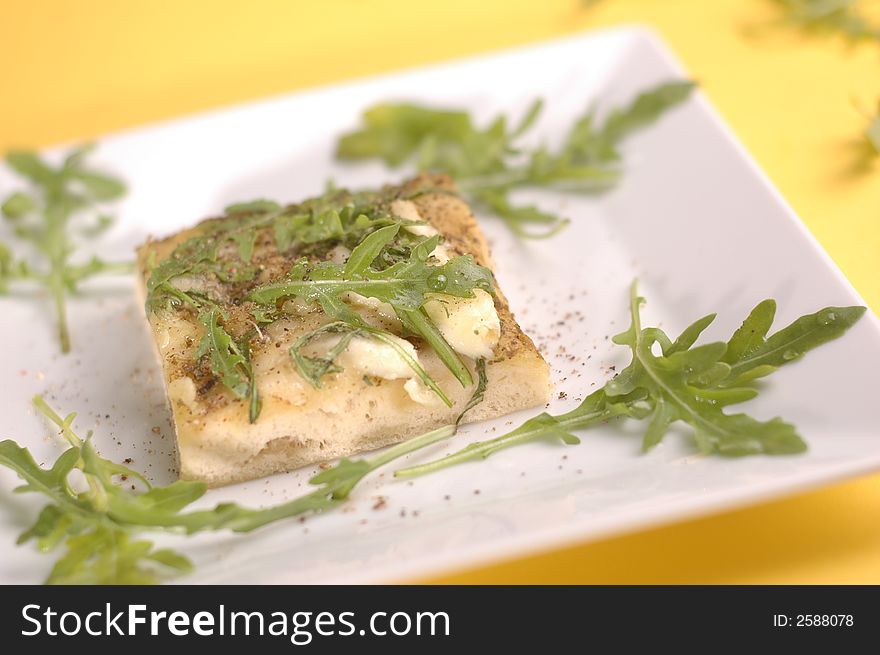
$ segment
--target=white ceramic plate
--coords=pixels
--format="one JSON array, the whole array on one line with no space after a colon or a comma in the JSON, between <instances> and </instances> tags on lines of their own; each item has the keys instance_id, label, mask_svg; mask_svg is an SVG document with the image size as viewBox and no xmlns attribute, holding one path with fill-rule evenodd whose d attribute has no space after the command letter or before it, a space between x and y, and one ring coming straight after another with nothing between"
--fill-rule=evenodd
<instances>
[{"instance_id":1,"label":"white ceramic plate","mask_svg":"<svg viewBox=\"0 0 880 655\"><path fill-rule=\"evenodd\" d=\"M406 484L375 476L357 490L348 510L272 527L248 536L217 535L159 539L182 548L198 565L188 582L353 582L403 580L756 502L880 467L880 439L875 412L875 365L880 359L878 319L869 314L848 335L774 375L762 396L743 407L761 419L780 415L795 423L811 445L802 456L729 459L698 457L686 432L673 433L651 454L639 455L639 426L594 428L577 447L537 443ZM520 322L551 362L557 389L568 397L553 400L551 411L568 410L627 361L627 353L607 339L627 326L627 286L636 275L649 302L644 315L674 332L705 312L720 312L707 337L727 337L757 301L772 296L779 301L778 326L825 305L864 304L700 94L625 145L627 177L616 190L598 199L556 194L533 194L542 202L575 218L571 227L556 239L522 243L490 216L480 220L493 245L500 281ZM495 55L311 91L103 138L94 160L130 180L131 190L120 209L121 222L101 243L99 254L124 259L150 233L163 236L237 201L266 196L291 201L319 193L330 175L340 184L361 187L401 178L380 165L342 166L332 160L334 138L354 126L366 105L391 98L470 108L481 121L501 112L519 115L537 94L548 100L535 137L557 142L575 116L596 99L606 108L628 100L646 86L685 74L655 37L639 28L595 33ZM95 282L70 308L75 353L58 356L48 302L17 297L0 300L3 398L0 434L30 446L40 460L53 461L61 444L28 404L32 394L43 393L60 412L78 411L81 432L94 428L97 445L108 457L133 459L132 465L163 484L173 479L173 435L147 328L131 283ZM12 544L39 507L37 500L11 494L15 476L0 472L0 579L8 584L40 581L52 559ZM248 505L277 502L303 493L313 469L211 491L203 504L232 499ZM419 457L433 457L523 421L528 412L464 429L455 440ZM0 189L14 182L8 171L0 171ZM377 494L389 498L384 509L373 509Z\"/></svg>"}]
</instances>

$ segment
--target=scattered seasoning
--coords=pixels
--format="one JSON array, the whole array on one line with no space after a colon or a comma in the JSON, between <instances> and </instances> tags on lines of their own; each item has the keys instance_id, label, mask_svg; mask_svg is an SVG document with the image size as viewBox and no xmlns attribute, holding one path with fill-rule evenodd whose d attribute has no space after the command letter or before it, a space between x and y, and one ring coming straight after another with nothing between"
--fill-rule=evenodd
<instances>
[{"instance_id":1,"label":"scattered seasoning","mask_svg":"<svg viewBox=\"0 0 880 655\"><path fill-rule=\"evenodd\" d=\"M374 510L379 510L384 509L387 505L387 496L378 496L375 498L375 502L372 508Z\"/></svg>"}]
</instances>

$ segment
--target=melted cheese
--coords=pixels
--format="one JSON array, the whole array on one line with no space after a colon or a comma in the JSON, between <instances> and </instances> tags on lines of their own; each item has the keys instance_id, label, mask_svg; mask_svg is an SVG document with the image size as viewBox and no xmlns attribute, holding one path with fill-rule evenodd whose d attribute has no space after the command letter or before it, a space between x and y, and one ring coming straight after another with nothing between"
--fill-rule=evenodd
<instances>
[{"instance_id":1,"label":"melted cheese","mask_svg":"<svg viewBox=\"0 0 880 655\"><path fill-rule=\"evenodd\" d=\"M425 311L454 350L460 354L473 358L492 358L493 350L499 339L501 330L499 317L495 308L492 296L483 290L474 289L475 298L460 298L444 295L430 294L431 299L424 306Z\"/></svg>"},{"instance_id":2,"label":"melted cheese","mask_svg":"<svg viewBox=\"0 0 880 655\"><path fill-rule=\"evenodd\" d=\"M406 379L404 388L414 401L424 405L433 406L441 402L437 395L422 382L398 350L388 343L365 337L355 337L351 341L345 351L337 357L337 363L346 370L354 371L360 375L374 376L389 380ZM419 356L413 345L404 339L388 335L409 358L419 362Z\"/></svg>"},{"instance_id":3,"label":"melted cheese","mask_svg":"<svg viewBox=\"0 0 880 655\"><path fill-rule=\"evenodd\" d=\"M356 306L371 310L380 317L386 320L399 324L399 320L392 305L376 298L364 296L355 292L348 292L343 295L343 299L347 302Z\"/></svg>"}]
</instances>

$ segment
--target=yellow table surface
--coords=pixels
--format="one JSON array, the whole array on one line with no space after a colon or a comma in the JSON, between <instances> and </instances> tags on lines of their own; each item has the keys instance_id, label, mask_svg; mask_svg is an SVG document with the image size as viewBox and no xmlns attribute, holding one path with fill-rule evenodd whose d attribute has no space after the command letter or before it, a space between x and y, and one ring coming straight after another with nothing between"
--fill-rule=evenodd
<instances>
[{"instance_id":1,"label":"yellow table surface","mask_svg":"<svg viewBox=\"0 0 880 655\"><path fill-rule=\"evenodd\" d=\"M576 0L327 0L321 1L143 0L2 0L0 7L0 150L96 137L113 130L321 84L540 41L594 27L637 22L651 25L668 41L739 136L875 312L880 310L880 168L859 176L849 175L855 144L867 121L853 104L872 109L880 95L880 44L847 45L840 37L806 37L781 28L750 34L775 16L772 0L604 0L591 8ZM485 583L880 583L880 474L759 506L451 575L430 582Z\"/></svg>"}]
</instances>

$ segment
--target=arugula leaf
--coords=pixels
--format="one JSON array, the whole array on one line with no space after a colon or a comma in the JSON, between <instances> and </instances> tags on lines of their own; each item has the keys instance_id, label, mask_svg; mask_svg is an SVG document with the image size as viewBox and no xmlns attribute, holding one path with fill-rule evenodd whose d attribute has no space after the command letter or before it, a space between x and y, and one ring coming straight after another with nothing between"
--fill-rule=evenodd
<instances>
[{"instance_id":1,"label":"arugula leaf","mask_svg":"<svg viewBox=\"0 0 880 655\"><path fill-rule=\"evenodd\" d=\"M286 280L259 286L246 296L247 300L263 305L272 305L282 298L299 296L308 301L321 301L324 297L353 292L389 303L396 309L407 311L419 309L426 300L425 295L429 293L442 293L459 297L473 297L473 289L480 288L490 293L493 279L490 270L477 264L471 255L459 256L440 266L431 265L427 260L439 237L431 237L413 251L409 260L397 263L382 270L367 268L356 274L346 275L344 266L328 261L309 266L304 260Z\"/></svg>"},{"instance_id":2,"label":"arugula leaf","mask_svg":"<svg viewBox=\"0 0 880 655\"><path fill-rule=\"evenodd\" d=\"M18 544L34 540L42 552L51 552L63 544L65 549L46 580L47 584L152 584L168 576L189 572L193 568L189 559L174 550L154 547L152 542L138 537L140 532L156 530L190 534L202 531L227 529L237 532L248 532L274 522L312 512L328 511L341 504L365 476L395 459L449 437L456 431L454 425L446 426L392 447L369 459L341 460L336 466L321 472L309 481L318 487L304 496L264 509L250 509L231 503L220 503L212 509L184 511L207 492L206 484L200 482L178 481L164 487L152 487L144 481L144 491L134 492L129 484L116 480L123 476L144 479L126 467L100 457L87 439L78 438L71 426L76 414L61 418L38 396L34 402L38 410L59 427L69 446L50 469L40 468L29 451L10 440L0 441L0 464L16 472L25 482L16 492L40 493L49 500L32 526L20 534ZM82 492L75 491L69 477L76 470L86 481L88 489Z\"/></svg>"},{"instance_id":3,"label":"arugula leaf","mask_svg":"<svg viewBox=\"0 0 880 655\"><path fill-rule=\"evenodd\" d=\"M872 118L865 132L865 136L868 144L872 150L874 155L880 154L880 110L878 110L877 114Z\"/></svg>"},{"instance_id":4,"label":"arugula leaf","mask_svg":"<svg viewBox=\"0 0 880 655\"><path fill-rule=\"evenodd\" d=\"M224 209L226 214L246 213L252 213L256 212L261 213L278 211L281 207L278 203L272 200L264 199L258 199L252 201L237 203L228 206Z\"/></svg>"},{"instance_id":5,"label":"arugula leaf","mask_svg":"<svg viewBox=\"0 0 880 655\"><path fill-rule=\"evenodd\" d=\"M423 308L412 310L401 309L396 308L396 314L406 329L425 340L427 344L431 346L440 359L463 387L469 387L473 382L472 377L469 370L458 354L448 342L427 314Z\"/></svg>"},{"instance_id":6,"label":"arugula leaf","mask_svg":"<svg viewBox=\"0 0 880 655\"><path fill-rule=\"evenodd\" d=\"M170 283L174 278L182 276L195 270L204 263L213 263L217 262L218 248L217 239L210 235L202 235L188 240L176 247L170 256L153 268L147 283L148 298L147 302L148 306L157 306L156 297L160 291L168 292L174 290Z\"/></svg>"},{"instance_id":7,"label":"arugula leaf","mask_svg":"<svg viewBox=\"0 0 880 655\"><path fill-rule=\"evenodd\" d=\"M300 371L312 382L326 373L335 371L332 362L344 349L353 337L353 330L364 331L368 327L339 299L342 294L355 293L389 303L409 331L425 339L461 384L466 387L473 383L470 371L422 309L429 293L440 293L460 297L474 297L473 290L478 288L490 292L493 288L492 272L477 264L471 255L457 256L440 266L430 263L431 254L439 243L439 235L422 240L410 252L409 259L397 261L380 270L371 266L399 232L399 224L379 228L367 236L351 253L345 265L327 261L311 266L304 259L299 262L285 280L259 286L247 295L245 299L263 306L275 306L282 298L299 296L307 302L318 302L329 316L350 326L349 336L329 353L330 359L315 361L297 357L303 346L314 338L314 332L297 342L291 351ZM423 368L410 365L422 379ZM429 386L436 392L440 390L432 380ZM375 339L382 331L369 330ZM448 404L448 399L440 391L439 396Z\"/></svg>"},{"instance_id":8,"label":"arugula leaf","mask_svg":"<svg viewBox=\"0 0 880 655\"><path fill-rule=\"evenodd\" d=\"M558 440L571 445L580 443L580 439L573 434L573 430L586 428L596 424L603 423L619 416L643 417L645 409L638 403L644 399L634 395L616 403L609 403L603 390L600 389L589 396L573 411L557 416L553 416L545 412L528 420L516 429L496 438L473 443L450 455L427 463L400 469L394 472L395 477L408 478L419 476L468 461L485 459L499 450L527 443L544 440Z\"/></svg>"},{"instance_id":9,"label":"arugula leaf","mask_svg":"<svg viewBox=\"0 0 880 655\"><path fill-rule=\"evenodd\" d=\"M838 33L853 41L866 40L880 40L880 25L872 22L864 15L862 0L773 0L782 14L777 23L817 33Z\"/></svg>"},{"instance_id":10,"label":"arugula leaf","mask_svg":"<svg viewBox=\"0 0 880 655\"><path fill-rule=\"evenodd\" d=\"M865 307L829 307L799 318L785 328L767 338L766 335L772 324L776 307L775 301L768 299L759 304L730 339L722 361L730 366L729 374L719 382L729 386L769 374L781 366L801 358L809 350L837 338L857 321L865 312Z\"/></svg>"},{"instance_id":11,"label":"arugula leaf","mask_svg":"<svg viewBox=\"0 0 880 655\"><path fill-rule=\"evenodd\" d=\"M213 307L199 315L199 320L205 328L205 332L198 346L195 356L197 360L208 355L212 372L219 376L224 385L241 398L246 397L248 390L248 375L244 369L247 363L231 336L219 325L220 309Z\"/></svg>"},{"instance_id":12,"label":"arugula leaf","mask_svg":"<svg viewBox=\"0 0 880 655\"><path fill-rule=\"evenodd\" d=\"M700 335L715 319L714 313L692 323L674 342L660 328L642 327L639 308L643 301L637 294L635 281L632 285L630 303L631 324L628 330L614 337L614 343L630 347L632 362L603 387L586 397L576 409L558 416L541 414L505 435L471 444L462 450L440 459L395 471L397 477L414 477L467 461L484 458L502 449L538 440L555 439L572 445L580 440L571 432L620 417L647 420L643 441L643 450L650 450L660 442L674 422L681 421L693 427L697 446L702 453L729 456L760 454L792 454L805 451L806 445L793 426L778 418L762 422L745 414L726 414L724 408L753 398L759 393L750 383L800 358L807 352L844 334L865 312L865 307L829 307L801 317L786 327L768 336L777 307L773 300L766 300L757 305L729 341L694 346ZM655 354L654 345L659 345L662 355Z\"/></svg>"},{"instance_id":13,"label":"arugula leaf","mask_svg":"<svg viewBox=\"0 0 880 655\"><path fill-rule=\"evenodd\" d=\"M97 226L104 230L112 220L105 213L97 213L99 204L119 199L125 193L125 185L118 179L85 167L85 156L94 148L89 145L71 151L60 167L52 167L31 151L13 151L6 154L6 164L32 184L27 191L14 191L0 206L3 216L14 222L16 235L34 244L42 259L40 268L28 266L26 262L13 260L8 248L0 244L0 293L8 291L11 283L21 280L34 281L48 289L57 314L59 343L64 354L70 351L70 337L66 314L66 294L75 292L82 281L97 274L128 272L131 264L110 264L94 258L85 265L70 264L70 258L76 247L69 232L73 219L89 214L97 215ZM83 235L92 236L101 231L85 229Z\"/></svg>"},{"instance_id":14,"label":"arugula leaf","mask_svg":"<svg viewBox=\"0 0 880 655\"><path fill-rule=\"evenodd\" d=\"M29 277L29 271L26 261L15 259L11 250L1 242L0 244L0 294L8 292L10 283L16 280Z\"/></svg>"},{"instance_id":15,"label":"arugula leaf","mask_svg":"<svg viewBox=\"0 0 880 655\"><path fill-rule=\"evenodd\" d=\"M508 130L506 117L500 115L484 129L477 128L468 113L460 110L439 110L407 103L374 105L363 113L363 128L342 136L337 143L337 157L344 160L380 159L393 168L409 163L423 169L451 174L474 202L497 214L521 237L547 237L562 229L568 221L532 206L516 206L510 201L509 194L517 188L543 187L582 192L597 192L613 186L620 178L618 146L626 137L658 120L660 116L686 99L694 87L693 82L666 82L642 93L628 106L614 110L598 125L592 108L576 121L562 145L555 153L542 146L529 151L518 146L516 142L533 127L543 106L540 99L534 101L516 127ZM532 223L543 227L537 233L526 228Z\"/></svg>"},{"instance_id":16,"label":"arugula leaf","mask_svg":"<svg viewBox=\"0 0 880 655\"><path fill-rule=\"evenodd\" d=\"M647 394L654 407L643 443L643 450L648 450L661 441L673 422L680 420L694 427L698 447L704 452L727 455L796 453L805 450L806 446L792 426L777 419L767 422L760 422L744 414L728 415L722 411L725 406L747 400L757 394L756 390L735 386L717 390L714 384L705 389L698 385L704 379L730 378L733 367L722 362L728 345L720 342L681 350L670 348L659 357L651 350L656 343L662 346L669 341L657 328L641 329L639 306L644 300L637 296L634 284L631 302L631 326L627 331L614 337L614 343L630 346L633 356L631 364L605 386L606 395L611 399L640 390ZM812 347L820 343L812 341L803 343L803 347ZM749 364L741 358L747 368Z\"/></svg>"},{"instance_id":17,"label":"arugula leaf","mask_svg":"<svg viewBox=\"0 0 880 655\"><path fill-rule=\"evenodd\" d=\"M350 279L356 276L362 276L368 272L369 268L382 251L397 235L400 229L400 224L393 224L388 226L381 228L370 234L350 254L342 270L342 276Z\"/></svg>"},{"instance_id":18,"label":"arugula leaf","mask_svg":"<svg viewBox=\"0 0 880 655\"><path fill-rule=\"evenodd\" d=\"M147 565L154 563L178 573L186 573L192 569L192 564L186 557L167 549L154 549L151 542L144 540L132 541L127 531L100 526L88 533L69 537L66 542L67 552L56 563L46 580L46 584L101 584L132 585L154 584L158 580L156 572Z\"/></svg>"},{"instance_id":19,"label":"arugula leaf","mask_svg":"<svg viewBox=\"0 0 880 655\"><path fill-rule=\"evenodd\" d=\"M239 251L239 257L245 263L250 262L253 256L257 234L255 229L252 228L238 233L233 236L233 240L237 243Z\"/></svg>"},{"instance_id":20,"label":"arugula leaf","mask_svg":"<svg viewBox=\"0 0 880 655\"><path fill-rule=\"evenodd\" d=\"M36 210L37 206L36 200L30 195L23 192L13 192L0 207L0 210L6 218L13 220L21 218Z\"/></svg>"},{"instance_id":21,"label":"arugula leaf","mask_svg":"<svg viewBox=\"0 0 880 655\"><path fill-rule=\"evenodd\" d=\"M214 306L198 314L198 319L205 329L196 351L195 358L197 362L204 357L208 358L211 372L219 378L223 384L239 398L249 400L249 419L251 423L256 421L260 408L260 401L257 393L255 378L249 356L249 341L246 347L241 347L219 323L221 317L225 318L220 307Z\"/></svg>"},{"instance_id":22,"label":"arugula leaf","mask_svg":"<svg viewBox=\"0 0 880 655\"><path fill-rule=\"evenodd\" d=\"M371 267L400 231L400 224L392 224L372 232L353 250L344 266L327 262L319 264L309 271L305 260L295 266L287 281L259 287L247 298L259 303L272 305L285 296L300 296L309 301L316 301L335 322L305 334L291 347L290 352L300 373L315 386L319 388L322 375L342 370L333 362L356 337L376 339L394 348L421 380L447 404L452 403L420 364L400 348L394 336L386 331L368 325L338 299L341 293L355 292L390 303L406 328L411 332L425 339L463 386L470 386L473 382L470 371L421 308L429 291L472 297L474 288L491 289L492 277L491 272L475 263L471 257L458 257L441 266L431 266L428 261L439 240L437 236L426 239L413 248L408 261L398 261L379 271ZM330 333L341 334L340 338L326 354L318 358L306 357L302 349L317 337Z\"/></svg>"},{"instance_id":23,"label":"arugula leaf","mask_svg":"<svg viewBox=\"0 0 880 655\"><path fill-rule=\"evenodd\" d=\"M475 361L475 366L478 377L477 385L471 397L457 418L455 422L456 427L460 424L464 417L469 411L483 402L488 385L488 379L486 371L486 364L485 359L480 358Z\"/></svg>"},{"instance_id":24,"label":"arugula leaf","mask_svg":"<svg viewBox=\"0 0 880 655\"><path fill-rule=\"evenodd\" d=\"M226 216L204 224L199 234L178 245L169 257L152 267L147 285L147 311L153 311L183 305L198 310L202 305L175 285L175 279L190 275L212 275L224 283L248 282L256 276L259 267L252 264L259 232L264 229L271 231L278 253L285 253L294 247L334 241L354 246L367 234L379 228L399 222L370 205L360 205L355 201L368 201L373 195L368 193L352 194L343 190L333 190L330 195L309 200L299 205L284 207L273 201L263 199L231 205L226 208ZM228 242L235 242L238 257L232 259L222 246Z\"/></svg>"}]
</instances>

